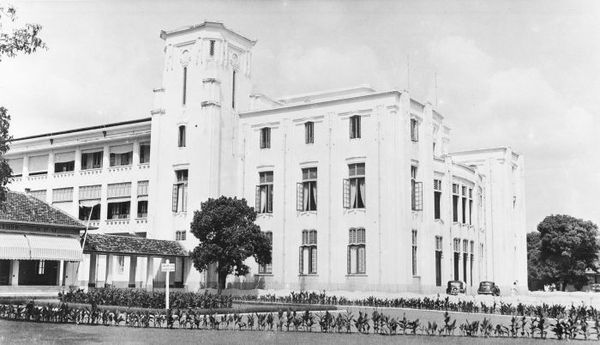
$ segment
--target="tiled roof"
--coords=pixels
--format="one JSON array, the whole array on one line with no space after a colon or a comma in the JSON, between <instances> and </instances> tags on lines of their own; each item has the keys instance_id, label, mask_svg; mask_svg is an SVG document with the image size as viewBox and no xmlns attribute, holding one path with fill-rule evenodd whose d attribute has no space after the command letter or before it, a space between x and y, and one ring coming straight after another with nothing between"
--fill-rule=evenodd
<instances>
[{"instance_id":1,"label":"tiled roof","mask_svg":"<svg viewBox=\"0 0 600 345\"><path fill-rule=\"evenodd\" d=\"M7 191L7 197L5 202L0 203L0 222L9 223L26 223L55 226L60 227L67 227L81 229L87 228L83 223L64 212L32 196L23 193L12 191Z\"/></svg>"},{"instance_id":2,"label":"tiled roof","mask_svg":"<svg viewBox=\"0 0 600 345\"><path fill-rule=\"evenodd\" d=\"M188 252L176 241L163 240L142 238L142 237L99 234L88 234L85 244L84 253L96 252L99 253L106 253L130 255L130 254L137 255L170 256L188 256Z\"/></svg>"}]
</instances>

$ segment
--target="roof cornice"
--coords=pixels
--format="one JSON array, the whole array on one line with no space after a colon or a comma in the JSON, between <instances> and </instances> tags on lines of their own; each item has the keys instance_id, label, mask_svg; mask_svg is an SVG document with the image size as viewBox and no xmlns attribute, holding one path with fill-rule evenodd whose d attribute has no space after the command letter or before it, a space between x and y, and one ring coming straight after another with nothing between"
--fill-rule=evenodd
<instances>
[{"instance_id":1,"label":"roof cornice","mask_svg":"<svg viewBox=\"0 0 600 345\"><path fill-rule=\"evenodd\" d=\"M343 102L350 100L358 100L393 95L401 95L402 92L395 90L381 92L341 98L325 100L311 103L304 103L265 109L243 112L239 113L239 117L246 117L265 114L283 111L296 110L306 108L310 108L317 107L328 104L333 104Z\"/></svg>"},{"instance_id":2,"label":"roof cornice","mask_svg":"<svg viewBox=\"0 0 600 345\"><path fill-rule=\"evenodd\" d=\"M102 129L115 127L146 122L151 122L151 117L133 120L112 123L87 127L79 128L68 130L56 132L45 133L31 136L16 138L10 141L14 142L40 138L57 136L61 135L74 133L86 131Z\"/></svg>"},{"instance_id":3,"label":"roof cornice","mask_svg":"<svg viewBox=\"0 0 600 345\"><path fill-rule=\"evenodd\" d=\"M236 32L229 29L221 22L217 22L205 21L204 23L186 26L171 30L161 30L160 34L160 38L164 40L170 36L182 34L204 28L214 28L223 30L244 41L252 45L256 45L256 40L250 39Z\"/></svg>"}]
</instances>

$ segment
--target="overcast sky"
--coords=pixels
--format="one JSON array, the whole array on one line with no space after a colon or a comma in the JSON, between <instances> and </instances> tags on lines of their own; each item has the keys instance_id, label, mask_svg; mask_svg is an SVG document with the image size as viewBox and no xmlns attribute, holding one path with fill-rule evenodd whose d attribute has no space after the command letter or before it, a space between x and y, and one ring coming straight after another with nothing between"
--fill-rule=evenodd
<instances>
[{"instance_id":1,"label":"overcast sky","mask_svg":"<svg viewBox=\"0 0 600 345\"><path fill-rule=\"evenodd\" d=\"M595 151L599 146L600 109L600 1L257 1L13 1L21 21L40 23L43 27L42 36L49 50L0 62L0 104L8 108L13 117L11 131L15 137L149 116L152 105L152 89L161 86L163 41L159 37L159 31L207 21L221 21L230 28L258 41L253 56L255 90L274 96L367 84L379 89L409 89L414 98L436 104L452 128L451 150L507 145L525 156L528 231L532 231L545 215L563 213L600 222L600 155Z\"/></svg>"}]
</instances>

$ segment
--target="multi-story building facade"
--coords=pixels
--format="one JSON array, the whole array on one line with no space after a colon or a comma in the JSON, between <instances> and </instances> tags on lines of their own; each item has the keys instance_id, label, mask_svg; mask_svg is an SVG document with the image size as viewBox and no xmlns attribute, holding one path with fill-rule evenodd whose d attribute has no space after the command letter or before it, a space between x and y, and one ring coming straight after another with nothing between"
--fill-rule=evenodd
<instances>
[{"instance_id":1,"label":"multi-story building facade","mask_svg":"<svg viewBox=\"0 0 600 345\"><path fill-rule=\"evenodd\" d=\"M276 99L251 92L252 41L216 23L210 22L160 33L166 45L162 87L155 89L156 98L152 118L16 139L7 156L15 174L11 189L26 190L85 220L89 218L101 233L125 233L178 242L191 250L198 242L189 232L189 225L202 200L223 195L243 197L258 211L257 222L272 240L273 260L269 266L252 265L252 274L229 280L260 281L271 288L442 292L446 281L457 279L474 286L481 280L494 280L504 287L526 285L526 255L523 176L523 157L506 147L449 154L450 131L441 115L429 104L413 100L407 91L376 91L366 86ZM189 259L178 258L176 278L191 290L217 281L213 274L196 272ZM95 264L104 260L101 255L93 260ZM86 279L84 272L79 279L82 285Z\"/></svg>"}]
</instances>

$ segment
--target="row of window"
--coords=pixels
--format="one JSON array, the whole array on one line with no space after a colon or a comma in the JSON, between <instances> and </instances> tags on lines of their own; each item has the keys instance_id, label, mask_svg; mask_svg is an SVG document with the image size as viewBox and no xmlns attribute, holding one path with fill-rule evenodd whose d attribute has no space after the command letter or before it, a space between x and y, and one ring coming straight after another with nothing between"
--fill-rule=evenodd
<instances>
[{"instance_id":1,"label":"row of window","mask_svg":"<svg viewBox=\"0 0 600 345\"><path fill-rule=\"evenodd\" d=\"M365 208L366 203L365 180L365 163L348 164L349 172L349 178L343 180L343 187L344 191L343 200L343 204L345 208ZM318 173L316 167L302 169L302 182L297 183L297 211L317 211L317 179ZM259 183L256 187L255 210L259 213L273 213L273 171L259 172Z\"/></svg>"},{"instance_id":2,"label":"row of window","mask_svg":"<svg viewBox=\"0 0 600 345\"><path fill-rule=\"evenodd\" d=\"M349 228L349 238L347 248L347 272L349 275L358 274L366 274L366 240L364 228ZM312 275L317 274L317 230L303 230L302 233L301 243L299 247L299 275ZM272 274L272 264L259 265L258 274ZM272 232L265 232L266 235L272 244Z\"/></svg>"},{"instance_id":3,"label":"row of window","mask_svg":"<svg viewBox=\"0 0 600 345\"><path fill-rule=\"evenodd\" d=\"M126 183L107 184L107 219L130 219L131 191L131 183ZM79 186L79 219L83 221L92 220L100 220L101 216L101 195L102 185ZM148 211L148 181L139 181L137 184L137 218L146 218ZM73 187L67 188L58 188L52 190L52 204L57 207L65 209L70 207L73 201ZM40 200L47 201L46 190L35 190L29 193Z\"/></svg>"},{"instance_id":4,"label":"row of window","mask_svg":"<svg viewBox=\"0 0 600 345\"><path fill-rule=\"evenodd\" d=\"M361 209L366 207L365 163L348 164L348 178L343 180L343 207L349 209ZM302 182L297 183L297 211L317 211L317 168L302 168ZM257 213L271 213L273 202L273 171L259 172L259 185L256 186L256 197L255 202ZM411 193L412 209L418 211L422 210L423 197L422 194L422 182L416 182L416 176L417 166L411 166Z\"/></svg>"},{"instance_id":5,"label":"row of window","mask_svg":"<svg viewBox=\"0 0 600 345\"><path fill-rule=\"evenodd\" d=\"M357 139L362 137L361 116L357 115L349 117L349 139ZM271 147L271 127L263 127L260 131L259 147L262 149L267 149ZM305 144L314 144L314 122L307 122L304 124L305 132ZM410 131L411 139L414 143L418 141L418 121L415 119L410 119Z\"/></svg>"},{"instance_id":6,"label":"row of window","mask_svg":"<svg viewBox=\"0 0 600 345\"><path fill-rule=\"evenodd\" d=\"M473 224L473 188L462 186L456 183L453 183L452 188L452 206L453 214L452 216L453 222L458 222L471 225ZM442 185L442 181L438 179L434 179L434 219L441 219L441 207Z\"/></svg>"},{"instance_id":7,"label":"row of window","mask_svg":"<svg viewBox=\"0 0 600 345\"><path fill-rule=\"evenodd\" d=\"M109 146L109 167L127 166L131 165L133 161L133 144ZM99 169L103 167L104 148L95 148L81 151L81 170L95 169ZM54 154L54 173L68 172L75 170L75 150L70 152L58 153ZM29 156L28 167L29 175L33 176L38 175L43 175L48 173L49 154L43 154L45 155ZM145 142L139 144L139 164L147 164L150 160L150 142ZM10 166L14 177L22 176L23 166L23 158L17 158L8 160Z\"/></svg>"},{"instance_id":8,"label":"row of window","mask_svg":"<svg viewBox=\"0 0 600 345\"><path fill-rule=\"evenodd\" d=\"M459 269L461 259L463 264L463 280L465 283L469 282L468 277L470 277L470 285L473 286L473 277L474 255L474 241L470 241L466 239L462 239L462 258L461 255L461 239L457 238L453 238L454 262L454 280L460 280Z\"/></svg>"},{"instance_id":9,"label":"row of window","mask_svg":"<svg viewBox=\"0 0 600 345\"><path fill-rule=\"evenodd\" d=\"M366 233L364 228L351 228L349 231L349 236L347 248L347 274L366 274ZM302 230L302 236L301 243L299 247L299 275L305 275L317 274L317 230ZM470 278L470 283L472 286L473 278L474 252L474 241L469 241L465 239L462 243L463 281L468 282L467 278ZM435 236L435 264L436 286L441 286L442 282L441 278L443 245L441 236ZM418 231L413 229L411 233L411 260L412 276L418 276ZM454 238L454 279L459 281L459 266L461 259L461 239ZM259 265L259 274L272 274L272 264L266 265ZM483 244L480 244L480 259L483 259ZM271 242L272 244L272 232L265 232ZM470 262L470 269L467 268Z\"/></svg>"}]
</instances>

